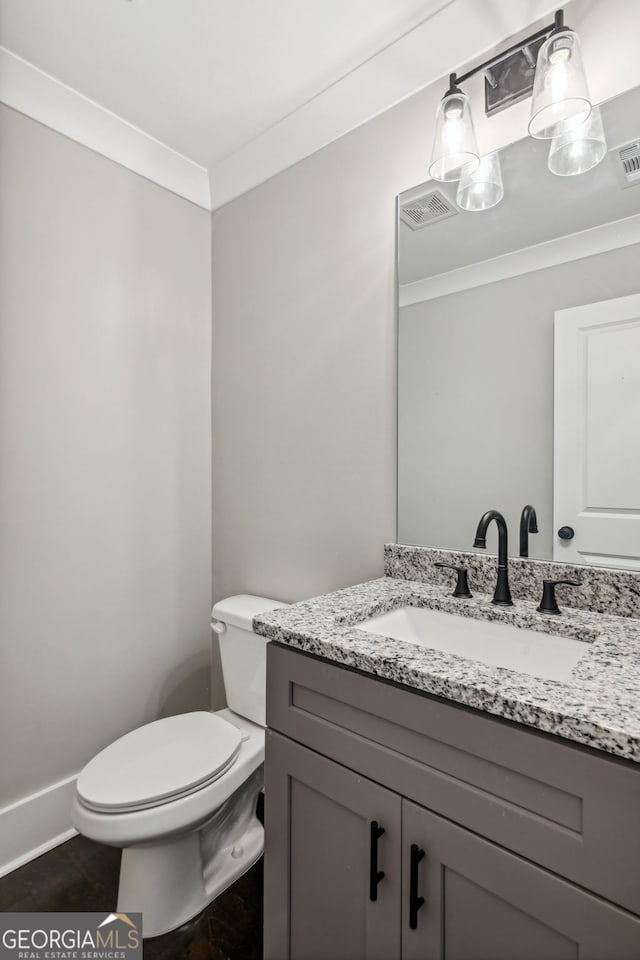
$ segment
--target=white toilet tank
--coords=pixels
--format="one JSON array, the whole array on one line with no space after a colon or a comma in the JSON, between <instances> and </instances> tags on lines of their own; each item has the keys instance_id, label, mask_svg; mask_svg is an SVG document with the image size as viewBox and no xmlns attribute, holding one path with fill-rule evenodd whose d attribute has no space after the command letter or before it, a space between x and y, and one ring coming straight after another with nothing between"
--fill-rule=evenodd
<instances>
[{"instance_id":1,"label":"white toilet tank","mask_svg":"<svg viewBox=\"0 0 640 960\"><path fill-rule=\"evenodd\" d=\"M252 618L261 613L287 606L288 604L252 595L237 595L216 603L212 610L212 628L219 638L223 675L228 707L235 713L262 726L266 725L265 708L266 698L266 639L252 632Z\"/></svg>"}]
</instances>

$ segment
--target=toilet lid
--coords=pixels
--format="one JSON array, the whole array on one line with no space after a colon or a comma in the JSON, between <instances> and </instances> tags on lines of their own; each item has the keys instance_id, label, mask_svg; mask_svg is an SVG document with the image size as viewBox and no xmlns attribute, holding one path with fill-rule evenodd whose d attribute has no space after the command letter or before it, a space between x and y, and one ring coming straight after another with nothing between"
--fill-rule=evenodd
<instances>
[{"instance_id":1,"label":"toilet lid","mask_svg":"<svg viewBox=\"0 0 640 960\"><path fill-rule=\"evenodd\" d=\"M130 732L106 748L85 766L76 782L79 799L91 809L107 812L140 810L159 805L196 791L221 776L235 761L242 742L242 733L224 718L210 712L193 712L155 721Z\"/></svg>"}]
</instances>

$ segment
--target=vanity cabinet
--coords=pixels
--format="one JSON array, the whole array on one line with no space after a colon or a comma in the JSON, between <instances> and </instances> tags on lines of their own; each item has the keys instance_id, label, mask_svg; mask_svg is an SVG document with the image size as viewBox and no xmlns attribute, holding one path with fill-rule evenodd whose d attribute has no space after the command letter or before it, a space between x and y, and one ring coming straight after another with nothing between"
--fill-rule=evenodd
<instances>
[{"instance_id":1,"label":"vanity cabinet","mask_svg":"<svg viewBox=\"0 0 640 960\"><path fill-rule=\"evenodd\" d=\"M265 960L561 960L638 960L640 952L640 773L633 765L425 695L272 643L268 651L267 737L265 779Z\"/></svg>"},{"instance_id":2,"label":"vanity cabinet","mask_svg":"<svg viewBox=\"0 0 640 960\"><path fill-rule=\"evenodd\" d=\"M416 930L410 929L407 916L402 916L401 953L403 960L560 960L607 960L611 958L637 958L640 954L640 922L609 903L415 804L405 801L403 805L403 863L403 898L406 915L411 901L409 844L413 838L426 853L418 867L418 893L425 901L418 912Z\"/></svg>"},{"instance_id":3,"label":"vanity cabinet","mask_svg":"<svg viewBox=\"0 0 640 960\"><path fill-rule=\"evenodd\" d=\"M265 960L363 958L374 960L400 960L401 869L399 859L402 799L398 795L296 743L274 733L268 733L268 776L265 780L265 835L268 839L265 884ZM385 875L375 886L376 901L371 900L371 824L377 821L385 832L377 840L378 867ZM267 817L267 795L270 812Z\"/></svg>"}]
</instances>

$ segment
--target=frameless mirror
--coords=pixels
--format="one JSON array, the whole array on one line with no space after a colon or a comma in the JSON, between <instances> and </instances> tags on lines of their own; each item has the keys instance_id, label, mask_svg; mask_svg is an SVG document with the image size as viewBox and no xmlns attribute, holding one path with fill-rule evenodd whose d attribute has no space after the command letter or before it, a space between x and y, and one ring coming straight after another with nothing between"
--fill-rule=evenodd
<instances>
[{"instance_id":1,"label":"frameless mirror","mask_svg":"<svg viewBox=\"0 0 640 960\"><path fill-rule=\"evenodd\" d=\"M466 211L456 204L456 185L430 181L400 195L398 230L398 542L471 551L477 522L486 509L500 509L509 524L509 555L518 556L521 511L527 503L536 508L539 532L528 536L529 557L640 569L640 88L600 105L608 152L596 167L578 176L555 175L548 167L549 142L525 138L499 152L504 194L500 203L482 211Z\"/></svg>"}]
</instances>

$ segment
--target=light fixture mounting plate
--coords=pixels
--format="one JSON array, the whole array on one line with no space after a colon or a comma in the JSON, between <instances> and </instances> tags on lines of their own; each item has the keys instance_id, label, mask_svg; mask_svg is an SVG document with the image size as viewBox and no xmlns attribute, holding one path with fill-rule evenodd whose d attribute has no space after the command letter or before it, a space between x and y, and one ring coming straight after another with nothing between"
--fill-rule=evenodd
<instances>
[{"instance_id":1,"label":"light fixture mounting plate","mask_svg":"<svg viewBox=\"0 0 640 960\"><path fill-rule=\"evenodd\" d=\"M527 44L486 69L485 74L485 114L491 116L529 97L532 93L538 52L547 37L542 37Z\"/></svg>"}]
</instances>

